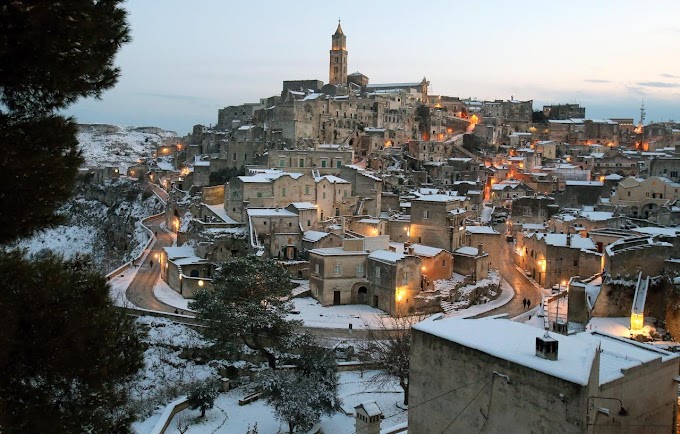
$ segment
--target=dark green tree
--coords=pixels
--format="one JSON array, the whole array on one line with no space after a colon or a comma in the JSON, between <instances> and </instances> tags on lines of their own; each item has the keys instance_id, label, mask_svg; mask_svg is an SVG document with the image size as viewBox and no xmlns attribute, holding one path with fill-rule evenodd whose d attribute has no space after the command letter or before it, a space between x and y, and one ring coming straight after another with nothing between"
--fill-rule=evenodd
<instances>
[{"instance_id":1,"label":"dark green tree","mask_svg":"<svg viewBox=\"0 0 680 434\"><path fill-rule=\"evenodd\" d=\"M277 418L288 425L289 432L293 433L297 429L307 430L324 415L331 415L341 406L341 401L338 395L338 384L337 369L333 351L319 346L308 338L303 336L301 346L296 350L299 354L296 360L292 362L296 364L296 369L276 370L264 373L261 383L266 400L274 409Z\"/></svg>"},{"instance_id":2,"label":"dark green tree","mask_svg":"<svg viewBox=\"0 0 680 434\"><path fill-rule=\"evenodd\" d=\"M230 167L226 168L213 172L209 173L209 185L211 186L223 184L227 183L232 178L237 176L241 176L245 175L245 169L243 165L239 168L234 168Z\"/></svg>"},{"instance_id":3,"label":"dark green tree","mask_svg":"<svg viewBox=\"0 0 680 434\"><path fill-rule=\"evenodd\" d=\"M66 261L50 254L28 261L17 251L0 254L0 272L5 282L0 293L0 349L0 430L4 433L127 433L134 416L128 408L128 390L125 385L142 365L142 346L133 323L123 312L113 308L109 295L109 286L104 277L94 271L86 257Z\"/></svg>"},{"instance_id":4,"label":"dark green tree","mask_svg":"<svg viewBox=\"0 0 680 434\"><path fill-rule=\"evenodd\" d=\"M286 349L295 335L295 328L300 325L300 321L292 321L285 318L292 312L292 305L288 300L293 285L286 270L271 260L253 256L233 258L221 264L215 274L213 281L214 289L204 289L197 292L190 307L197 311L197 317L209 324L203 331L206 337L214 342L218 349L234 352L243 344L259 353L266 358L270 367L275 369L277 360L272 348Z\"/></svg>"},{"instance_id":5,"label":"dark green tree","mask_svg":"<svg viewBox=\"0 0 680 434\"><path fill-rule=\"evenodd\" d=\"M83 97L99 97L116 83L120 70L113 65L114 56L122 44L130 40L125 11L120 5L123 0L66 0L57 2L36 0L3 2L0 8L0 145L3 149L0 165L0 245L31 233L36 229L57 223L59 219L53 211L69 197L78 168L82 161L75 136L78 127L73 120L55 114Z\"/></svg>"},{"instance_id":6,"label":"dark green tree","mask_svg":"<svg viewBox=\"0 0 680 434\"><path fill-rule=\"evenodd\" d=\"M205 417L206 410L213 408L215 400L218 395L217 385L212 381L205 381L201 382L197 382L190 387L187 397L189 408L201 410L201 417Z\"/></svg>"},{"instance_id":7,"label":"dark green tree","mask_svg":"<svg viewBox=\"0 0 680 434\"><path fill-rule=\"evenodd\" d=\"M532 111L532 122L534 123L547 124L548 122L548 118L547 118L542 110Z\"/></svg>"}]
</instances>

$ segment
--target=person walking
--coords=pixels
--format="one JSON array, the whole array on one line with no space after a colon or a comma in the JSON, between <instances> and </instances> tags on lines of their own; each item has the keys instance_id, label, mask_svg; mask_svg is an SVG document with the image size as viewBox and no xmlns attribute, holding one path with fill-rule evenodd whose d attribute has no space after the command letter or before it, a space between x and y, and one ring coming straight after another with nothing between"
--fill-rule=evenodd
<instances>
[{"instance_id":1,"label":"person walking","mask_svg":"<svg viewBox=\"0 0 680 434\"><path fill-rule=\"evenodd\" d=\"M529 299L527 299L527 309L530 309L531 304L531 300Z\"/></svg>"},{"instance_id":2,"label":"person walking","mask_svg":"<svg viewBox=\"0 0 680 434\"><path fill-rule=\"evenodd\" d=\"M523 298L523 306L526 310L527 304L527 299L525 298Z\"/></svg>"},{"instance_id":3,"label":"person walking","mask_svg":"<svg viewBox=\"0 0 680 434\"><path fill-rule=\"evenodd\" d=\"M154 267L153 266L153 260L151 260L149 261L150 265L150 268Z\"/></svg>"}]
</instances>

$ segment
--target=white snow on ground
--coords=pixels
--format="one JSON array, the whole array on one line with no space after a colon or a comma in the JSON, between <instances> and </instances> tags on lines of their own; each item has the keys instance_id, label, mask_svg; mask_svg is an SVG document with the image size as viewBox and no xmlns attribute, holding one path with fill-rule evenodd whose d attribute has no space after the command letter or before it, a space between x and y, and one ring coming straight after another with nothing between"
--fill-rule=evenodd
<instances>
[{"instance_id":1,"label":"white snow on ground","mask_svg":"<svg viewBox=\"0 0 680 434\"><path fill-rule=\"evenodd\" d=\"M202 419L198 410L186 410L178 414L171 422L169 432L176 432L177 420L182 417L187 419L192 423L186 434L210 434L216 432L243 434L256 423L260 434L272 434L280 432L287 432L287 426L276 419L270 406L263 399L244 406L239 406L237 401L247 395L249 390L243 386L222 394L217 398L214 408L206 412L206 417ZM375 400L385 416L381 424L382 428L390 427L407 421L407 412L396 406L403 401L403 392L396 381L392 384L376 386L368 381L377 371L367 371L363 373L353 371L339 373L339 395L343 401L343 408L353 409L357 405L368 400ZM341 410L332 416L322 418L320 425L321 430L326 433L342 434L354 432L355 416L347 416ZM147 434L163 410L161 407L157 412L148 419L133 424L133 430L139 434Z\"/></svg>"},{"instance_id":2,"label":"white snow on ground","mask_svg":"<svg viewBox=\"0 0 680 434\"><path fill-rule=\"evenodd\" d=\"M351 305L341 305L324 307L317 301L311 297L293 298L294 309L300 312L300 314L289 315L288 319L294 319L303 320L305 327L348 329L350 322L354 329L381 328L383 323L382 319L389 316L381 310L370 306L361 304ZM390 321L386 321L384 326L389 326Z\"/></svg>"},{"instance_id":3,"label":"white snow on ground","mask_svg":"<svg viewBox=\"0 0 680 434\"><path fill-rule=\"evenodd\" d=\"M127 289L137 274L138 268L132 267L133 268L128 268L117 273L109 282L110 286L110 296L113 301L114 305L123 307L132 305L127 298L126 293Z\"/></svg>"},{"instance_id":4,"label":"white snow on ground","mask_svg":"<svg viewBox=\"0 0 680 434\"><path fill-rule=\"evenodd\" d=\"M165 139L178 136L175 132L165 131L155 128L139 128L97 124L98 125L80 125L77 137L85 159L84 167L99 167L110 166L119 167L125 174L128 166L136 163L139 159L148 157L155 149L156 145L161 144Z\"/></svg>"},{"instance_id":5,"label":"white snow on ground","mask_svg":"<svg viewBox=\"0 0 680 434\"><path fill-rule=\"evenodd\" d=\"M182 310L192 312L196 312L188 308L188 305L192 300L185 298L174 290L163 280L159 277L154 287L154 295L159 301Z\"/></svg>"},{"instance_id":6,"label":"white snow on ground","mask_svg":"<svg viewBox=\"0 0 680 434\"><path fill-rule=\"evenodd\" d=\"M448 318L467 318L479 315L503 306L511 301L514 296L514 290L510 284L505 279L501 278L500 283L501 291L501 295L496 299L484 304L475 305L465 309L445 315Z\"/></svg>"},{"instance_id":7,"label":"white snow on ground","mask_svg":"<svg viewBox=\"0 0 680 434\"><path fill-rule=\"evenodd\" d=\"M66 225L45 229L36 233L31 237L20 241L17 246L21 249L25 249L29 255L36 254L43 250L49 250L63 255L65 259L69 259L78 254L91 254L95 244L95 240L97 232L95 228L88 226L71 226Z\"/></svg>"},{"instance_id":8,"label":"white snow on ground","mask_svg":"<svg viewBox=\"0 0 680 434\"><path fill-rule=\"evenodd\" d=\"M587 330L594 330L607 333L613 335L628 338L632 336L630 328L630 317L595 317L591 319L586 327ZM636 332L633 334L642 334L648 336L653 332L657 332L653 324L653 319L645 317L645 325L642 331Z\"/></svg>"},{"instance_id":9,"label":"white snow on ground","mask_svg":"<svg viewBox=\"0 0 680 434\"><path fill-rule=\"evenodd\" d=\"M293 289L291 293L293 298L294 297L295 297L306 292L310 290L309 284L309 280L298 280L292 279L291 281L299 286Z\"/></svg>"}]
</instances>

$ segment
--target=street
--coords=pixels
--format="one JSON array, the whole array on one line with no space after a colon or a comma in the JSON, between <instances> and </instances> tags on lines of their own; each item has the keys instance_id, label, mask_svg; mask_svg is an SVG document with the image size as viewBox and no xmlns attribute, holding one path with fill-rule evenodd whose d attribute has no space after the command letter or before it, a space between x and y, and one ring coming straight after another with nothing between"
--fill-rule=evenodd
<instances>
[{"instance_id":1,"label":"street","mask_svg":"<svg viewBox=\"0 0 680 434\"><path fill-rule=\"evenodd\" d=\"M513 259L513 254L514 242L505 242L505 224L498 224L495 228L501 235L500 274L513 288L515 292L513 299L507 304L491 311L481 314L475 318L485 317L494 315L505 314L510 318L520 315L528 310L523 305L523 299L530 299L532 308L538 305L542 299L541 291L529 281L527 277L516 268Z\"/></svg>"}]
</instances>

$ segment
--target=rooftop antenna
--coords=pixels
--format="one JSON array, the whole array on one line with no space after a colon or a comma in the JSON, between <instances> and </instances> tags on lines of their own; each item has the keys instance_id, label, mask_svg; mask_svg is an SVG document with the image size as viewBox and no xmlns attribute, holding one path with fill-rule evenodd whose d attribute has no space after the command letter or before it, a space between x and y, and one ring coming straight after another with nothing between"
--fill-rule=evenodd
<instances>
[{"instance_id":1,"label":"rooftop antenna","mask_svg":"<svg viewBox=\"0 0 680 434\"><path fill-rule=\"evenodd\" d=\"M644 99L641 104L640 111L640 125L644 125L645 115Z\"/></svg>"}]
</instances>

